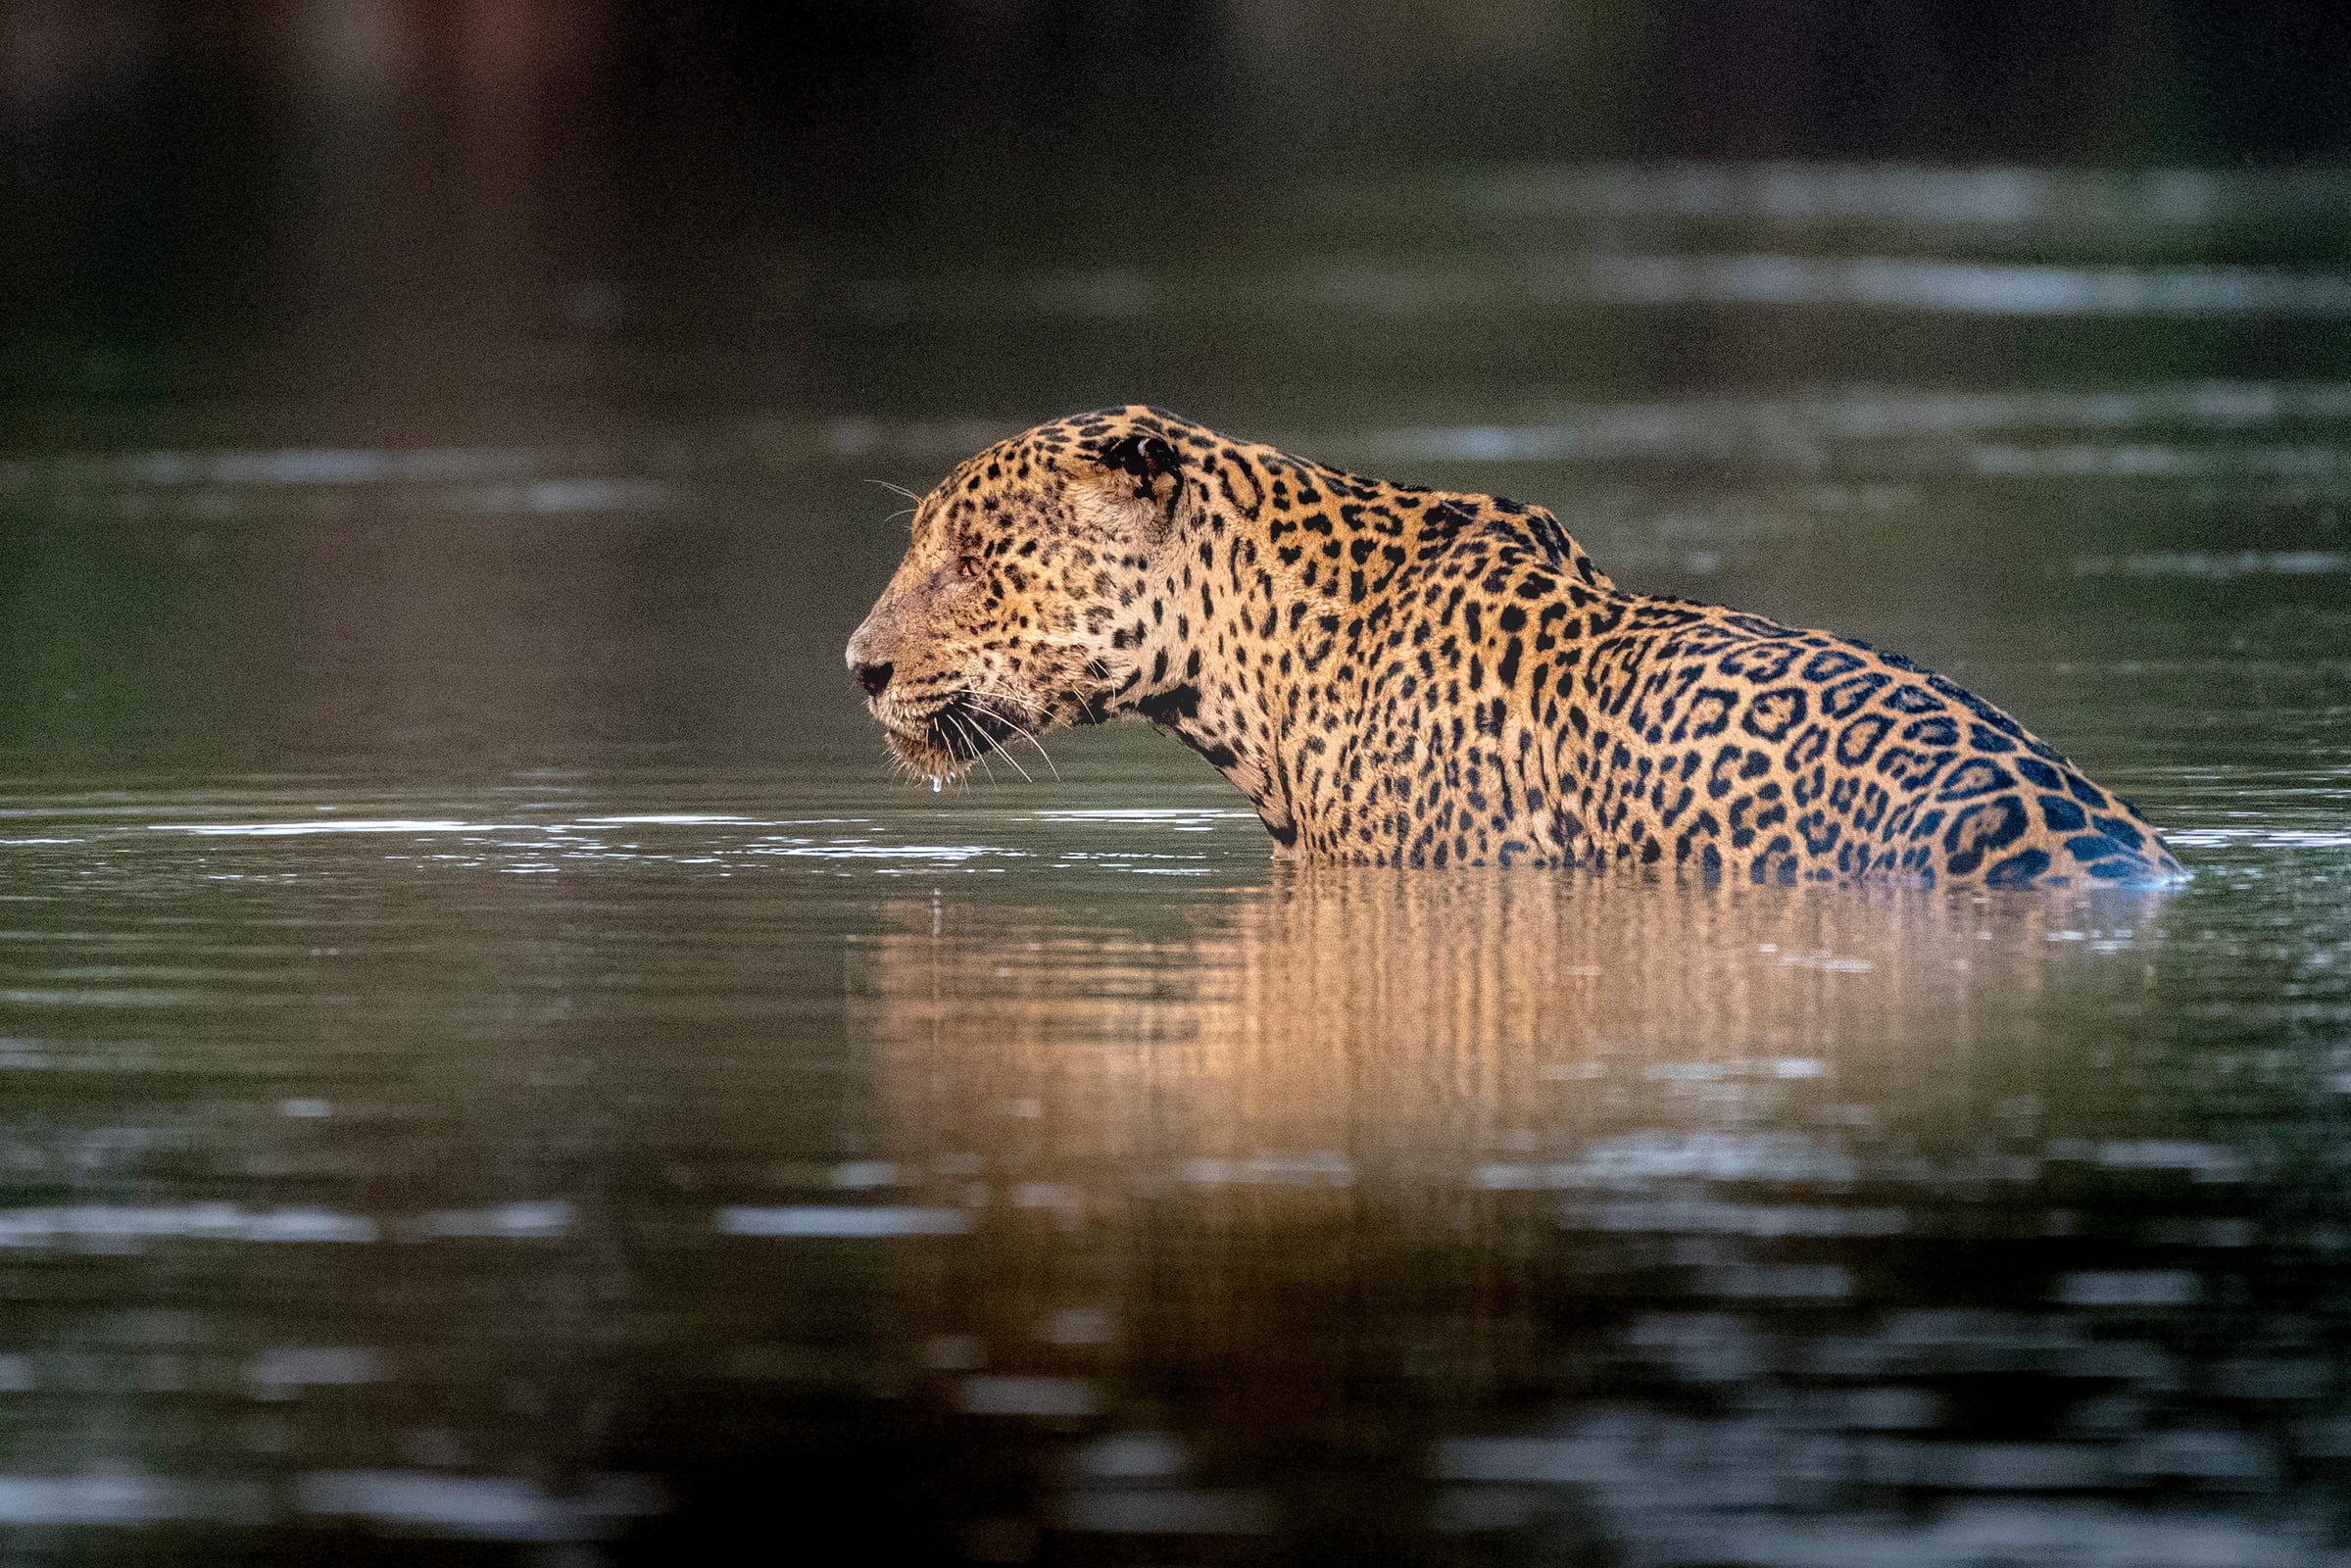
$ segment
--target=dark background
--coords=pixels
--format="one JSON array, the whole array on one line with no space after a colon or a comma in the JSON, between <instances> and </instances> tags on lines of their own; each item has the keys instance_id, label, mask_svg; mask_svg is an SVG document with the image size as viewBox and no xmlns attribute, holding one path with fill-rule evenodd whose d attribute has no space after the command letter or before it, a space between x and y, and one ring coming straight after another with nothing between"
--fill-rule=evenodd
<instances>
[{"instance_id":1,"label":"dark background","mask_svg":"<svg viewBox=\"0 0 2351 1568\"><path fill-rule=\"evenodd\" d=\"M747 338L787 326L761 315L783 273L885 254L914 265L1016 250L1079 266L1219 236L1237 247L1273 222L1299 176L1526 160L1816 160L2159 168L2326 160L2351 143L2351 12L2279 3L1998 5L1942 3L1341 4L1295 0L729 6L581 0L153 5L14 1L1 6L0 438L53 432L62 399L100 422L142 395L228 387L375 389L406 374L448 396L452 374L577 396L558 366L493 375L482 336L610 326L660 337L662 349L615 370L622 390L649 397L747 395L813 405L857 401L853 389L711 366L682 374L679 334ZM257 338L284 352L257 367Z\"/></svg>"},{"instance_id":2,"label":"dark background","mask_svg":"<svg viewBox=\"0 0 2351 1568\"><path fill-rule=\"evenodd\" d=\"M755 5L560 0L313 0L206 5L0 0L0 748L25 765L269 766L358 758L428 773L665 745L724 762L820 736L870 746L838 651L899 550L886 482L919 490L985 442L1072 410L1139 400L1389 477L1508 491L1554 506L1637 586L1697 593L1893 641L1949 666L1971 651L1939 620L1950 579L1910 581L1896 558L1989 535L2005 575L1964 581L1981 608L2045 567L2032 541L2089 520L2104 551L2333 548L2333 491L2238 489L2224 512L2147 488L1950 484L1884 523L1870 588L1824 600L1822 561L1781 545L1728 550L1704 527L1846 529L1780 492L1786 457L1768 439L1722 454L1460 464L1398 456L1369 431L1522 421L1571 430L1665 400L1796 399L1892 386L1968 395L2327 380L2351 351L2341 313L1921 311L1875 303L1545 298L1543 279L1594 259L1631 271L1753 257L2009 268L2136 269L2159 282L2206 268L2327 278L2351 248L2337 160L2351 136L2351 10L2256 4L1432 4L1432 0ZM1677 181L1731 183L1875 180L1854 214L1678 206ZM1729 580L1658 576L1640 552L1685 535ZM1632 200L1510 203L1598 172ZM1913 461L1900 453L1826 469L1885 478ZM2296 416L2277 438L2335 437Z\"/></svg>"}]
</instances>

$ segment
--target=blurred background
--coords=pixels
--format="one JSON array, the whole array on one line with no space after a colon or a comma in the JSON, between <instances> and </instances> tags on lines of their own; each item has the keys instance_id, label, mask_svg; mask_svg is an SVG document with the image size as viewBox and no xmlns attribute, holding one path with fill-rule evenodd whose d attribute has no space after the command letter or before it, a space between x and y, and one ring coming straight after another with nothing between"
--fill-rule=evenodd
<instances>
[{"instance_id":1,"label":"blurred background","mask_svg":"<svg viewBox=\"0 0 2351 1568\"><path fill-rule=\"evenodd\" d=\"M2103 0L2079 6L1756 4L874 3L759 6L574 0L167 5L14 0L0 7L0 594L7 597L0 742L37 760L64 746L179 743L204 756L525 754L540 746L682 744L739 757L863 720L815 685L896 551L884 479L920 489L984 441L1065 412L1139 399L1372 472L1526 491L1582 521L1617 572L1755 563L1757 607L1814 621L1892 607L1781 598L1772 563L1830 507L1876 512L1905 552L1936 549L1988 485L2005 533L2104 515L2115 560L2212 547L2333 547L2335 393L2351 302L2344 276L2350 24L2332 8ZM2251 473L2256 487L2183 522L2176 481ZM1913 508L1920 482L1948 485L1932 519Z\"/></svg>"},{"instance_id":2,"label":"blurred background","mask_svg":"<svg viewBox=\"0 0 2351 1568\"><path fill-rule=\"evenodd\" d=\"M0 0L0 1563L701 1563L845 1536L879 1562L2343 1566L2351 1544L2351 7L2187 0L912 0L726 6L696 0ZM1398 877L1275 866L1246 802L1144 725L1053 738L944 797L895 784L840 651L904 548L904 503L982 445L1059 414L1134 400L1360 471L1548 505L1623 586L1719 601L1894 647L2009 708L2163 826L2197 880L2166 896L1726 887L1479 872Z\"/></svg>"}]
</instances>

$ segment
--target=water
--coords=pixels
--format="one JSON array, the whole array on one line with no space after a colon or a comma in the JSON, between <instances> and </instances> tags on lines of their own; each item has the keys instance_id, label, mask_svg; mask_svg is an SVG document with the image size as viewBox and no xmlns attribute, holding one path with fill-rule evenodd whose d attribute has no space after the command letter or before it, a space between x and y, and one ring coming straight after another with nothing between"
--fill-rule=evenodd
<instances>
[{"instance_id":1,"label":"water","mask_svg":"<svg viewBox=\"0 0 2351 1568\"><path fill-rule=\"evenodd\" d=\"M1169 195L1199 221L1159 242L933 228L895 211L813 234L440 259L336 244L352 203L433 200L326 158L297 168L269 330L45 351L28 327L0 340L21 384L0 449L7 677L0 721L0 1520L9 1560L703 1561L744 1531L852 1530L872 1561L2324 1564L2351 1558L2351 534L2341 173L1609 165L1311 175ZM1724 887L1550 873L1379 873L1278 867L1246 806L1185 752L1139 726L1072 737L949 789L894 780L838 661L904 539L881 479L921 488L976 446L1048 416L1135 397L1365 471L1549 504L1618 581L1716 600L1898 648L2005 705L2165 825L2196 880L2172 895ZM499 277L503 301L397 283Z\"/></svg>"},{"instance_id":2,"label":"water","mask_svg":"<svg viewBox=\"0 0 2351 1568\"><path fill-rule=\"evenodd\" d=\"M1056 785L882 792L846 760L759 768L547 770L465 789L332 777L20 783L2 805L11 873L0 940L9 1201L0 1211L10 1523L149 1536L171 1550L275 1552L321 1530L698 1551L723 1529L822 1512L912 1553L996 1560L1058 1551L1559 1560L1607 1540L1638 1561L2025 1560L2324 1561L2351 1433L2340 1391L2347 1119L2345 834L2287 805L2246 813L2210 767L2135 780L2181 831L2200 877L2176 897L1696 887L1615 878L1275 869L1252 815L1168 758L1112 740Z\"/></svg>"}]
</instances>

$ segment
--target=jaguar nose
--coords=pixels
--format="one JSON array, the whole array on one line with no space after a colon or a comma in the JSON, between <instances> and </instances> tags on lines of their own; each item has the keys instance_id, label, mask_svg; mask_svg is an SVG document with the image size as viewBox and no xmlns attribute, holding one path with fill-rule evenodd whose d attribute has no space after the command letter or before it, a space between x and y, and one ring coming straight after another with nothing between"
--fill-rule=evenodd
<instances>
[{"instance_id":1,"label":"jaguar nose","mask_svg":"<svg viewBox=\"0 0 2351 1568\"><path fill-rule=\"evenodd\" d=\"M890 683L895 665L891 662L867 663L857 663L854 668L854 676L869 697L879 697Z\"/></svg>"}]
</instances>

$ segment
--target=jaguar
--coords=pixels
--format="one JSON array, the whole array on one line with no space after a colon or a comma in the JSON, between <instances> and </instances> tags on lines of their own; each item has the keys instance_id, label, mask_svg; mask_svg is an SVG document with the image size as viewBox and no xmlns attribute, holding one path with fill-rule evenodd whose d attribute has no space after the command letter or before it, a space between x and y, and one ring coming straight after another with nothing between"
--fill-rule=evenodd
<instances>
[{"instance_id":1,"label":"jaguar","mask_svg":"<svg viewBox=\"0 0 2351 1568\"><path fill-rule=\"evenodd\" d=\"M1130 406L1053 420L962 463L916 506L905 558L846 648L849 668L903 764L935 784L1049 728L1136 716L1166 727L1248 796L1282 858L1385 867L1637 865L1777 883L1869 879L2045 886L2165 882L2185 875L2154 827L2001 709L1899 656L1856 640L1686 599L1626 592L1610 580L1548 510L1502 498L1377 481L1229 437L1153 407Z\"/></svg>"}]
</instances>

